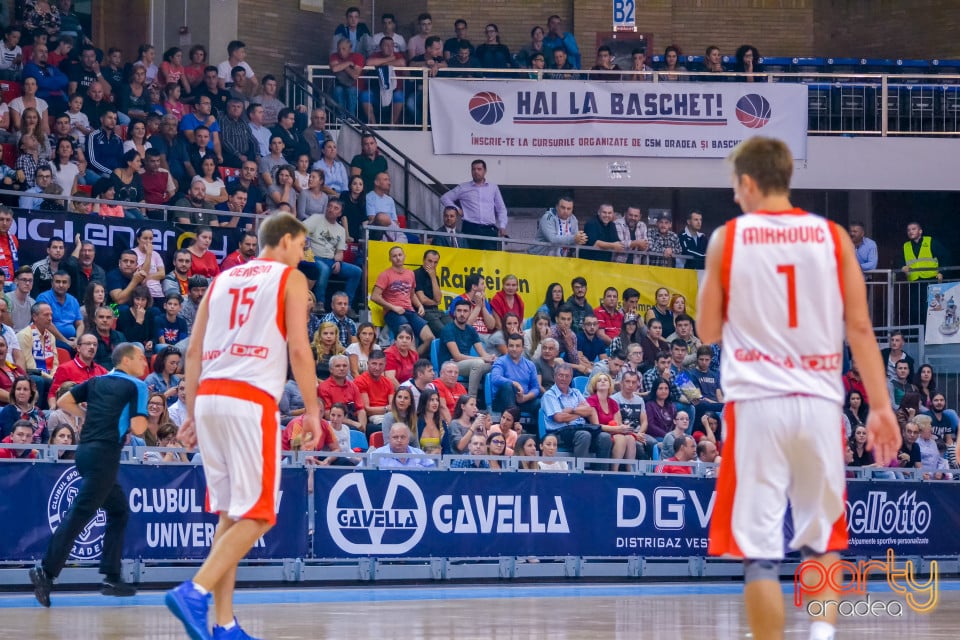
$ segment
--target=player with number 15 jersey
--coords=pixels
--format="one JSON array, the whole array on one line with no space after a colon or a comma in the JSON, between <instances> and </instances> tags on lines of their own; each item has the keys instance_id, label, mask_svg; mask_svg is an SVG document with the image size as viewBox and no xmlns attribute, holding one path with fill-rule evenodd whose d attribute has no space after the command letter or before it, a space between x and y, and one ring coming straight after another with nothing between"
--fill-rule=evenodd
<instances>
[{"instance_id":1,"label":"player with number 15 jersey","mask_svg":"<svg viewBox=\"0 0 960 640\"><path fill-rule=\"evenodd\" d=\"M274 212L262 222L259 233L260 257L227 270L214 279L198 310L185 364L187 416L179 435L187 447L198 442L206 478L208 510L220 516L209 556L194 578L166 594L166 603L194 640L213 638L249 638L238 626L233 615L232 600L236 567L255 542L275 524L280 474L280 439L278 403L287 378L288 362L304 399L304 448L310 449L318 434L319 420L314 362L307 335L307 282L296 268L303 256L306 229L290 214ZM206 621L210 596L215 594L216 620L212 635Z\"/></svg>"}]
</instances>

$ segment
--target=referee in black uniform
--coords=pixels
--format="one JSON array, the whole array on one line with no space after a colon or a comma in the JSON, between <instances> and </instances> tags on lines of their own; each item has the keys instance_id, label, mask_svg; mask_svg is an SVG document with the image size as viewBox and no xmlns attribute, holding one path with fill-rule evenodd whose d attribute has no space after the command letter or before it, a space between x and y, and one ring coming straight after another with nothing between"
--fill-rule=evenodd
<instances>
[{"instance_id":1,"label":"referee in black uniform","mask_svg":"<svg viewBox=\"0 0 960 640\"><path fill-rule=\"evenodd\" d=\"M73 388L58 400L58 406L71 415L85 418L80 441L76 454L76 467L82 479L80 489L52 538L40 566L30 570L30 578L35 588L35 596L42 606L49 607L52 584L66 563L75 539L101 508L105 509L107 520L100 570L105 576L100 588L101 594L120 597L136 595L136 589L121 579L121 560L124 532L128 517L127 499L117 479L123 442L128 431L140 436L146 430L148 389L142 379L148 363L139 344L122 343L116 346L112 354L113 369L109 374L93 378ZM86 402L86 411L81 405Z\"/></svg>"}]
</instances>

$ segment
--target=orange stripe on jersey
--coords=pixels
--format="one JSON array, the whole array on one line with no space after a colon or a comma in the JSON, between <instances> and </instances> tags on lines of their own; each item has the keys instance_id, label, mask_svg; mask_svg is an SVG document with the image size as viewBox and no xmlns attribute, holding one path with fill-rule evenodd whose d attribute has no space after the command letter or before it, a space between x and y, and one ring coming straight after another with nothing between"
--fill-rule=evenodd
<instances>
[{"instance_id":1,"label":"orange stripe on jersey","mask_svg":"<svg viewBox=\"0 0 960 640\"><path fill-rule=\"evenodd\" d=\"M736 236L736 224L737 220L734 219L727 222L725 226L725 236L721 259L721 285L723 293L723 319L727 320L727 306L729 295L733 255Z\"/></svg>"},{"instance_id":2,"label":"orange stripe on jersey","mask_svg":"<svg viewBox=\"0 0 960 640\"><path fill-rule=\"evenodd\" d=\"M264 405L265 409L272 407L271 412L275 412L278 408L275 399L263 389L242 381L212 378L202 380L197 391L197 395L214 395L230 397L249 401Z\"/></svg>"},{"instance_id":3,"label":"orange stripe on jersey","mask_svg":"<svg viewBox=\"0 0 960 640\"><path fill-rule=\"evenodd\" d=\"M840 233L843 233L838 225L831 221L826 221L834 244L834 248L840 296L842 301L846 301L843 275L842 258L842 248L840 240Z\"/></svg>"},{"instance_id":4,"label":"orange stripe on jersey","mask_svg":"<svg viewBox=\"0 0 960 640\"><path fill-rule=\"evenodd\" d=\"M831 533L827 543L826 553L838 551L845 551L848 547L848 532L845 509L844 509L831 528ZM847 446L847 440L843 420L841 420L839 432L840 450L841 457ZM845 482L843 498L844 506L847 502L847 491ZM834 227L833 223L829 223Z\"/></svg>"},{"instance_id":5,"label":"orange stripe on jersey","mask_svg":"<svg viewBox=\"0 0 960 640\"><path fill-rule=\"evenodd\" d=\"M716 500L710 526L708 553L714 556L728 555L742 558L743 554L734 538L732 526L732 518L737 481L735 455L735 437L736 431L735 402L729 402L725 407L723 419L726 431L722 460L718 472L716 487Z\"/></svg>"},{"instance_id":6,"label":"orange stripe on jersey","mask_svg":"<svg viewBox=\"0 0 960 640\"><path fill-rule=\"evenodd\" d=\"M285 299L286 285L291 272L294 268L288 266L281 276L278 288L277 309L276 320L277 318L277 326L282 338L286 340L287 334L285 320Z\"/></svg>"},{"instance_id":7,"label":"orange stripe on jersey","mask_svg":"<svg viewBox=\"0 0 960 640\"><path fill-rule=\"evenodd\" d=\"M250 510L243 514L242 518L265 521L271 525L276 524L276 490L277 433L279 427L277 421L277 410L272 398L270 399L274 409L264 405L261 421L263 466L261 493L257 501Z\"/></svg>"}]
</instances>

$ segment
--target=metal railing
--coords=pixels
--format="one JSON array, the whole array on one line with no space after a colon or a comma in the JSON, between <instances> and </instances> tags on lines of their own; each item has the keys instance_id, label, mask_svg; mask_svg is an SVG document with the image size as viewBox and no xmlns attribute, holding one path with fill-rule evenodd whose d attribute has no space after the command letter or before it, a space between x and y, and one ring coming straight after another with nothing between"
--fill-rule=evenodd
<instances>
[{"instance_id":1,"label":"metal railing","mask_svg":"<svg viewBox=\"0 0 960 640\"><path fill-rule=\"evenodd\" d=\"M610 81L643 81L657 83L692 82L775 82L799 83L808 86L808 133L823 135L855 135L906 136L955 135L960 133L960 75L936 74L841 73L789 72L740 73L602 71L511 69L442 69L436 77L451 78L470 76L467 80L490 79L519 82L559 79ZM344 87L335 93L351 107L351 115L368 126L429 130L429 72L423 67L396 67L397 88L392 99L401 99L404 105L401 122L384 121L383 112L377 113L381 83L375 67L366 67L354 87ZM309 65L305 71L310 84L333 96L337 81L327 65Z\"/></svg>"},{"instance_id":2,"label":"metal railing","mask_svg":"<svg viewBox=\"0 0 960 640\"><path fill-rule=\"evenodd\" d=\"M330 87L306 75L297 67L286 65L284 71L287 104L303 104L312 109L322 107L328 112L328 121L341 124L337 150L349 166L348 158L360 153L360 138L363 133L370 133L377 139L378 147L387 161L393 187L391 194L408 219L426 228L432 228L439 225L441 215L440 198L447 190L446 186L398 147L372 129L354 113L343 108L327 91Z\"/></svg>"},{"instance_id":3,"label":"metal railing","mask_svg":"<svg viewBox=\"0 0 960 640\"><path fill-rule=\"evenodd\" d=\"M624 249L616 251L578 244L564 245L556 245L535 240L508 237L494 237L466 234L459 232L455 235L458 241L466 241L466 245L472 240L479 242L496 243L500 250L510 252L528 252L535 247L542 247L549 251L563 251L563 257L571 257L591 259L590 253L610 254L626 257L629 263L631 257L641 258L640 264L648 264L651 258L664 259L661 253ZM379 237L371 238L371 233L400 232L407 236L408 244L411 237L415 238L419 244L432 244L432 238L450 238L448 233L427 229L385 227L368 224L364 228L364 241L379 240ZM673 258L679 261L696 258L688 254L677 254ZM550 252L542 255L557 257ZM459 248L470 248L469 246L462 246Z\"/></svg>"},{"instance_id":4,"label":"metal railing","mask_svg":"<svg viewBox=\"0 0 960 640\"><path fill-rule=\"evenodd\" d=\"M184 226L203 226L192 223L177 223L177 213L201 213L216 218L229 216L247 220L256 230L263 215L226 211L207 208L184 207L172 205L163 205L115 200L109 200L75 195L35 193L28 193L6 189L0 189L0 196L9 196L19 198L25 196L33 198L63 202L66 206L66 210L44 210L37 213L64 213L78 215L89 215L93 219L105 222L112 220L119 221L148 223L152 221L175 223ZM126 209L147 210L142 218L101 216L96 213L85 213L74 209L73 204L119 206ZM241 229L247 224L238 222L237 228ZM17 206L12 206L14 210L24 210Z\"/></svg>"}]
</instances>

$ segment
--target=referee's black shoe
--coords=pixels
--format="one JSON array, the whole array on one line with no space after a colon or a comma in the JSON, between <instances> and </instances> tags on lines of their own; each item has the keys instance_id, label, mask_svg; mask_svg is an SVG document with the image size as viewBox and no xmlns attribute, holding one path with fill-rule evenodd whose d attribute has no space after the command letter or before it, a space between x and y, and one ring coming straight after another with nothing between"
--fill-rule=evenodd
<instances>
[{"instance_id":1,"label":"referee's black shoe","mask_svg":"<svg viewBox=\"0 0 960 640\"><path fill-rule=\"evenodd\" d=\"M136 587L119 579L115 579L107 576L101 583L100 588L100 593L105 596L122 597L129 597L134 596L138 593Z\"/></svg>"},{"instance_id":2,"label":"referee's black shoe","mask_svg":"<svg viewBox=\"0 0 960 640\"><path fill-rule=\"evenodd\" d=\"M30 569L29 573L30 579L34 587L35 597L41 605L48 608L51 606L50 597L50 593L53 585L52 580L45 572L42 567L37 566Z\"/></svg>"}]
</instances>

